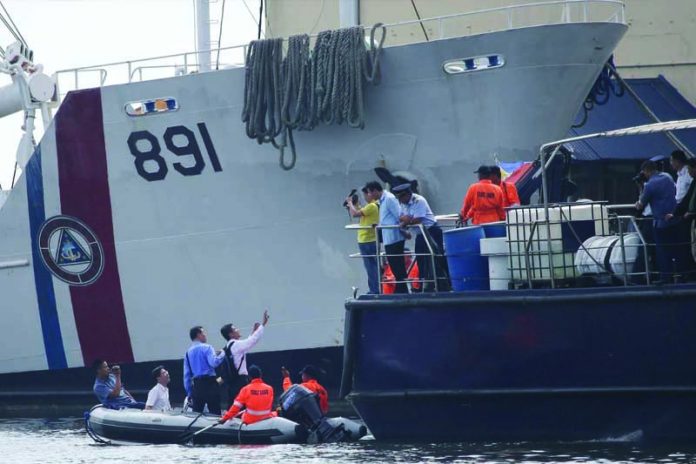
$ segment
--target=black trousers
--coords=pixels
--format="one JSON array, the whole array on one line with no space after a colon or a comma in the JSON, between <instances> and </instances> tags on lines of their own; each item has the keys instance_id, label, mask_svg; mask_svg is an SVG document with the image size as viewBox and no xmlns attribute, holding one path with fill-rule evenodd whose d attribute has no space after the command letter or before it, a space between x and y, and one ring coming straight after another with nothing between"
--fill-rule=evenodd
<instances>
[{"instance_id":1,"label":"black trousers","mask_svg":"<svg viewBox=\"0 0 696 464\"><path fill-rule=\"evenodd\" d=\"M387 255L387 259L393 273L396 281L395 293L408 293L408 287L405 281L407 277L405 264L404 253L405 241L404 240L388 245L384 245L385 251ZM388 256L390 255L399 255L397 256Z\"/></svg>"},{"instance_id":2,"label":"black trousers","mask_svg":"<svg viewBox=\"0 0 696 464\"><path fill-rule=\"evenodd\" d=\"M192 398L193 405L192 408L194 412L202 413L206 404L211 414L221 415L221 409L220 405L221 401L219 387L214 376L201 376L193 379Z\"/></svg>"},{"instance_id":3,"label":"black trousers","mask_svg":"<svg viewBox=\"0 0 696 464\"><path fill-rule=\"evenodd\" d=\"M227 400L227 408L229 409L233 404L236 397L241 389L248 384L248 377L245 375L239 375L233 380L226 384Z\"/></svg>"},{"instance_id":4,"label":"black trousers","mask_svg":"<svg viewBox=\"0 0 696 464\"><path fill-rule=\"evenodd\" d=\"M420 278L425 280L422 287L424 291L434 291L434 284L432 281L437 273L437 268L441 268L442 264L440 261L442 260L441 256L435 256L436 269L433 269L433 261L429 255L430 251L425 238L422 234L418 234L415 240L415 247L416 259L418 266ZM434 225L426 230L432 240L433 251L437 255L441 255L443 248L443 234L441 229L438 225ZM443 276L437 275L438 279Z\"/></svg>"}]
</instances>

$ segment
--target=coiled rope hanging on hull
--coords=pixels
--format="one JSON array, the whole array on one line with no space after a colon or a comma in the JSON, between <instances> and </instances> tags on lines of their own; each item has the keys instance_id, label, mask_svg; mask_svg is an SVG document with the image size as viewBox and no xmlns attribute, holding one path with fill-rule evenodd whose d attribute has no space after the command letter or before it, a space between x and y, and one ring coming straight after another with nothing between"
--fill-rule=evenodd
<instances>
[{"instance_id":1,"label":"coiled rope hanging on hull","mask_svg":"<svg viewBox=\"0 0 696 464\"><path fill-rule=\"evenodd\" d=\"M256 140L259 144L271 142L280 152L280 166L285 170L291 170L296 164L296 152L292 130L311 130L320 124L344 124L356 128L364 129L364 85L366 81L377 85L380 80L380 54L386 34L386 27L380 23L371 29L369 51L364 40L364 28L358 27L320 32L310 54L310 39L308 35L297 35L289 38L287 52L283 58L283 39L256 40L250 43L246 56L244 105L241 119L245 123L247 136ZM285 150L289 143L291 151L291 161L285 162ZM376 30L381 30L382 34L379 40L375 40Z\"/></svg>"}]
</instances>

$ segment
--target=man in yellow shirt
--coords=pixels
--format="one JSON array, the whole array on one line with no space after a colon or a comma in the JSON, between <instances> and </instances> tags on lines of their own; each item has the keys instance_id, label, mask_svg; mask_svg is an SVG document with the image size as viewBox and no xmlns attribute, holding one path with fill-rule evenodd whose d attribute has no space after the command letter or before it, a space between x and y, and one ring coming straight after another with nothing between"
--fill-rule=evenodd
<instances>
[{"instance_id":1,"label":"man in yellow shirt","mask_svg":"<svg viewBox=\"0 0 696 464\"><path fill-rule=\"evenodd\" d=\"M379 213L378 198L373 198L373 194L369 192L376 190L372 186L377 182L368 182L362 189L366 205L362 207L350 197L346 199L348 209L352 217L360 217L360 226L370 226L370 229L362 229L358 230L358 243L360 252L363 256L364 264L367 273L368 281L369 294L379 294L378 268L375 225L379 222Z\"/></svg>"}]
</instances>

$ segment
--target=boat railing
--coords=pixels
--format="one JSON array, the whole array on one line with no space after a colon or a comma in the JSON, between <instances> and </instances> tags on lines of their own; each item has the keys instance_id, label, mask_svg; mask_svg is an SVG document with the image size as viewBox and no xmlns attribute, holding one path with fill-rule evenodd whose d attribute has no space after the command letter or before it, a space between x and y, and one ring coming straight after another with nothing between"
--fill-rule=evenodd
<instances>
[{"instance_id":1,"label":"boat railing","mask_svg":"<svg viewBox=\"0 0 696 464\"><path fill-rule=\"evenodd\" d=\"M577 269L577 252L581 250L585 252L585 256L595 265L597 272L592 274L601 275L620 280L624 286L634 285L636 277L650 286L652 271L650 261L651 249L657 245L648 241L642 231L639 221L652 221L652 218L637 218L632 215L609 214L606 218L601 216L591 219L593 226L599 233L591 237L616 237L616 244L588 245L586 240L579 236L572 219L560 208L560 220L535 220L524 227L529 229L517 239L509 234L511 230L519 230L519 225L514 225L508 232L507 242L510 248L508 269L511 273L513 286L517 288L522 281L529 288L550 283L554 287L586 277ZM595 257L596 251L607 253L606 260L613 247L619 250L621 264L619 272L614 271L611 266ZM628 271L637 261L629 264L627 250L636 248L642 248L642 270ZM626 239L629 234L637 234L640 244L627 244ZM552 232L550 237L546 236L547 225L552 230L562 230L564 234L556 235ZM514 250L522 250L521 256ZM571 246L567 247L569 235ZM613 209L608 205L607 210Z\"/></svg>"},{"instance_id":2,"label":"boat railing","mask_svg":"<svg viewBox=\"0 0 696 464\"><path fill-rule=\"evenodd\" d=\"M390 23L385 25L390 32L385 38L385 46L399 45L528 27L554 24L600 22L625 23L625 5L623 0L552 0L497 7L420 19ZM213 69L223 69L244 66L247 52L247 44L231 46L94 65L61 70L54 74L61 99L68 91L186 75L200 72L199 57L206 53L212 55ZM372 25L365 25L368 34Z\"/></svg>"},{"instance_id":3,"label":"boat railing","mask_svg":"<svg viewBox=\"0 0 696 464\"><path fill-rule=\"evenodd\" d=\"M383 283L396 284L401 283L413 285L415 283L419 283L422 290L426 284L432 283L436 292L439 291L438 277L436 270L436 260L439 255L432 246L430 240L425 240L428 251L425 253L410 252L401 254L389 254L381 251L382 245L379 231L387 229L397 229L402 230L417 229L420 234L427 237L427 232L422 224L417 224L405 226L395 225L385 225L363 226L356 224L350 224L345 226L346 230L376 230L376 247L377 253L374 255L366 255L359 253L354 253L349 255L350 258L376 258L378 263L378 287L381 294L383 291ZM396 280L384 281L382 269L384 261L388 262L388 257L413 257L405 272L407 277L415 264L418 256L428 256L432 272L432 279L424 279L422 274L425 270L419 269L419 277L417 281L409 279L403 280Z\"/></svg>"}]
</instances>

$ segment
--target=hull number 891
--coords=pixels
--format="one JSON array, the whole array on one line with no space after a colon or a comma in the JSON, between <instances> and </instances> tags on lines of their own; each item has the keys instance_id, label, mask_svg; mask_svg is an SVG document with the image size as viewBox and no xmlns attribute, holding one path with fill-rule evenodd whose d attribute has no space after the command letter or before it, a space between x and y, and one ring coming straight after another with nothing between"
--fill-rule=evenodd
<instances>
[{"instance_id":1,"label":"hull number 891","mask_svg":"<svg viewBox=\"0 0 696 464\"><path fill-rule=\"evenodd\" d=\"M171 163L172 168L184 176L195 176L201 174L206 165L203 152L197 141L196 134L190 129L182 125L168 127L165 131L162 139L168 151L179 157L180 161ZM136 170L141 177L148 181L155 181L162 180L167 176L169 169L164 157L160 155L162 151L161 145L157 137L147 130L132 132L129 136L127 142L130 152L135 158L134 163ZM197 128L211 166L215 172L222 172L222 167L205 123L198 123Z\"/></svg>"}]
</instances>

